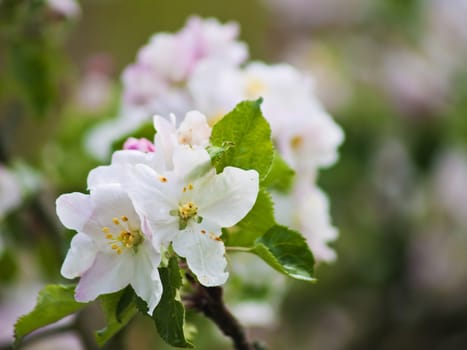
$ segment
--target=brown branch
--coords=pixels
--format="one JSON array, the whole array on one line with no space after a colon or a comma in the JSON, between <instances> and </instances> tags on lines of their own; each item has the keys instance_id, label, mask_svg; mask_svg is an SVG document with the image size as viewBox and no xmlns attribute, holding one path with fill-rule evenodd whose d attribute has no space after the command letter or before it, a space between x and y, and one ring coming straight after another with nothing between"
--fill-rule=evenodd
<instances>
[{"instance_id":1,"label":"brown branch","mask_svg":"<svg viewBox=\"0 0 467 350\"><path fill-rule=\"evenodd\" d=\"M193 287L193 293L184 297L183 300L187 308L191 308L202 312L207 318L211 319L224 334L232 339L234 346L236 350L257 350L261 348L259 345L249 342L245 332L243 328L238 321L226 307L223 300L223 291L221 287L205 287L198 283L191 275L187 274L187 278Z\"/></svg>"}]
</instances>

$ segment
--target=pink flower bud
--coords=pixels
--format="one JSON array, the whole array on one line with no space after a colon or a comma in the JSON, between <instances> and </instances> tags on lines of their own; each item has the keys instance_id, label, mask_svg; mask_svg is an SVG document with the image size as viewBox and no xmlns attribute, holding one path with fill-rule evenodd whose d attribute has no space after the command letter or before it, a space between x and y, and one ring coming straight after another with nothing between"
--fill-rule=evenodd
<instances>
[{"instance_id":1,"label":"pink flower bud","mask_svg":"<svg viewBox=\"0 0 467 350\"><path fill-rule=\"evenodd\" d=\"M145 138L135 139L137 138L129 137L125 142L123 146L124 151L125 150L136 150L147 153L151 152L155 152L155 147L153 143L147 139Z\"/></svg>"}]
</instances>

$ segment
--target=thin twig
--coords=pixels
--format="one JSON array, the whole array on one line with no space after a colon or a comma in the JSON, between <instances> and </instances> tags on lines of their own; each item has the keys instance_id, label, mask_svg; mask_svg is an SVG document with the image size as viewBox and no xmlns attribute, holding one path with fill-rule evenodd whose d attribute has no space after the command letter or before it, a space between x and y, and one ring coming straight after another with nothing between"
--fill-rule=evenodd
<instances>
[{"instance_id":1,"label":"thin twig","mask_svg":"<svg viewBox=\"0 0 467 350\"><path fill-rule=\"evenodd\" d=\"M222 295L223 291L221 287L205 287L198 283L191 275L187 274L187 278L193 287L193 294L185 297L182 299L186 302L186 306L197 310L201 312L207 317L213 321L224 334L232 339L234 346L236 350L255 350L257 349L256 345L248 341L245 331L238 321L227 308L224 303Z\"/></svg>"}]
</instances>

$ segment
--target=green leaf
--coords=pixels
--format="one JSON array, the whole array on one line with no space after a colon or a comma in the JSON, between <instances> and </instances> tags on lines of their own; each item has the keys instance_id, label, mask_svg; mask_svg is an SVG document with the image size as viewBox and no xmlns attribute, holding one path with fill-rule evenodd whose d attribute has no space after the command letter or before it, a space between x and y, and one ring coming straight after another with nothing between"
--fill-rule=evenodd
<instances>
[{"instance_id":1,"label":"green leaf","mask_svg":"<svg viewBox=\"0 0 467 350\"><path fill-rule=\"evenodd\" d=\"M316 281L313 276L314 270L314 258L303 236L299 233L282 226L276 225L261 237L257 239L254 248L251 250L260 257L272 267L278 271L290 277L301 280L308 281Z\"/></svg>"},{"instance_id":2,"label":"green leaf","mask_svg":"<svg viewBox=\"0 0 467 350\"><path fill-rule=\"evenodd\" d=\"M163 286L163 293L160 301L154 311L153 316L157 329L161 337L169 344L176 347L191 348L194 346L186 339L184 330L185 316L185 312L183 304L178 299L178 288L181 287L182 281L177 258L172 256L169 261L168 266L159 268L159 272Z\"/></svg>"},{"instance_id":3,"label":"green leaf","mask_svg":"<svg viewBox=\"0 0 467 350\"><path fill-rule=\"evenodd\" d=\"M101 347L111 338L116 334L136 315L138 311L136 307L136 296L132 288L130 286L116 293L108 294L100 296L98 300L99 300L107 321L107 326L100 330L96 331L95 337L98 344Z\"/></svg>"},{"instance_id":4,"label":"green leaf","mask_svg":"<svg viewBox=\"0 0 467 350\"><path fill-rule=\"evenodd\" d=\"M254 246L256 239L266 233L275 223L273 208L273 203L270 195L265 189L260 189L257 199L253 207L246 217L244 217L236 226L224 230L225 234L223 237L227 246L248 247Z\"/></svg>"},{"instance_id":5,"label":"green leaf","mask_svg":"<svg viewBox=\"0 0 467 350\"><path fill-rule=\"evenodd\" d=\"M8 249L0 253L0 266L2 267L0 270L0 282L1 284L13 282L18 272L18 264L16 256L12 250Z\"/></svg>"},{"instance_id":6,"label":"green leaf","mask_svg":"<svg viewBox=\"0 0 467 350\"><path fill-rule=\"evenodd\" d=\"M210 142L214 149L212 161L219 174L226 166L232 166L244 169L254 169L258 171L260 179L264 179L267 175L270 169L273 157L273 148L269 124L263 116L260 109L261 99L254 101L245 101L238 104L235 109L226 115L217 123L213 126Z\"/></svg>"},{"instance_id":7,"label":"green leaf","mask_svg":"<svg viewBox=\"0 0 467 350\"><path fill-rule=\"evenodd\" d=\"M67 286L61 285L48 285L39 292L35 308L30 313L19 318L15 325L15 343L18 344L22 338L33 331L45 326L53 323L85 307L85 303L76 302L74 298L74 290L75 286L71 285Z\"/></svg>"},{"instance_id":8,"label":"green leaf","mask_svg":"<svg viewBox=\"0 0 467 350\"><path fill-rule=\"evenodd\" d=\"M286 192L290 189L294 179L295 171L289 167L289 166L277 151L274 151L274 155L272 163L271 169L267 176L261 184L266 187L275 189L282 192Z\"/></svg>"}]
</instances>

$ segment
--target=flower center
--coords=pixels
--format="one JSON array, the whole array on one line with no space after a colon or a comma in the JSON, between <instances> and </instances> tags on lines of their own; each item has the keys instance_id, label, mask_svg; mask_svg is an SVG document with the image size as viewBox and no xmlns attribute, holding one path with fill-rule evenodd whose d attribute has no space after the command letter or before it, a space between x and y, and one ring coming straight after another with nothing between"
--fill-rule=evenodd
<instances>
[{"instance_id":1,"label":"flower center","mask_svg":"<svg viewBox=\"0 0 467 350\"><path fill-rule=\"evenodd\" d=\"M197 215L198 208L197 205L190 201L180 206L179 207L179 215L182 219L187 220Z\"/></svg>"},{"instance_id":2,"label":"flower center","mask_svg":"<svg viewBox=\"0 0 467 350\"><path fill-rule=\"evenodd\" d=\"M136 250L138 246L144 239L139 229L132 227L128 220L128 217L122 215L120 219L114 217L112 220L114 229L117 229L116 234L112 229L108 227L103 227L101 232L105 233L105 236L111 246L111 249L115 251L119 255L126 249L132 248Z\"/></svg>"},{"instance_id":3,"label":"flower center","mask_svg":"<svg viewBox=\"0 0 467 350\"><path fill-rule=\"evenodd\" d=\"M302 137L298 135L296 136L295 136L290 140L290 144L292 148L292 149L297 150L302 146L304 141Z\"/></svg>"},{"instance_id":4,"label":"flower center","mask_svg":"<svg viewBox=\"0 0 467 350\"><path fill-rule=\"evenodd\" d=\"M246 96L249 98L256 98L260 95L266 90L266 86L263 81L258 78L253 77L248 79L245 90Z\"/></svg>"}]
</instances>

